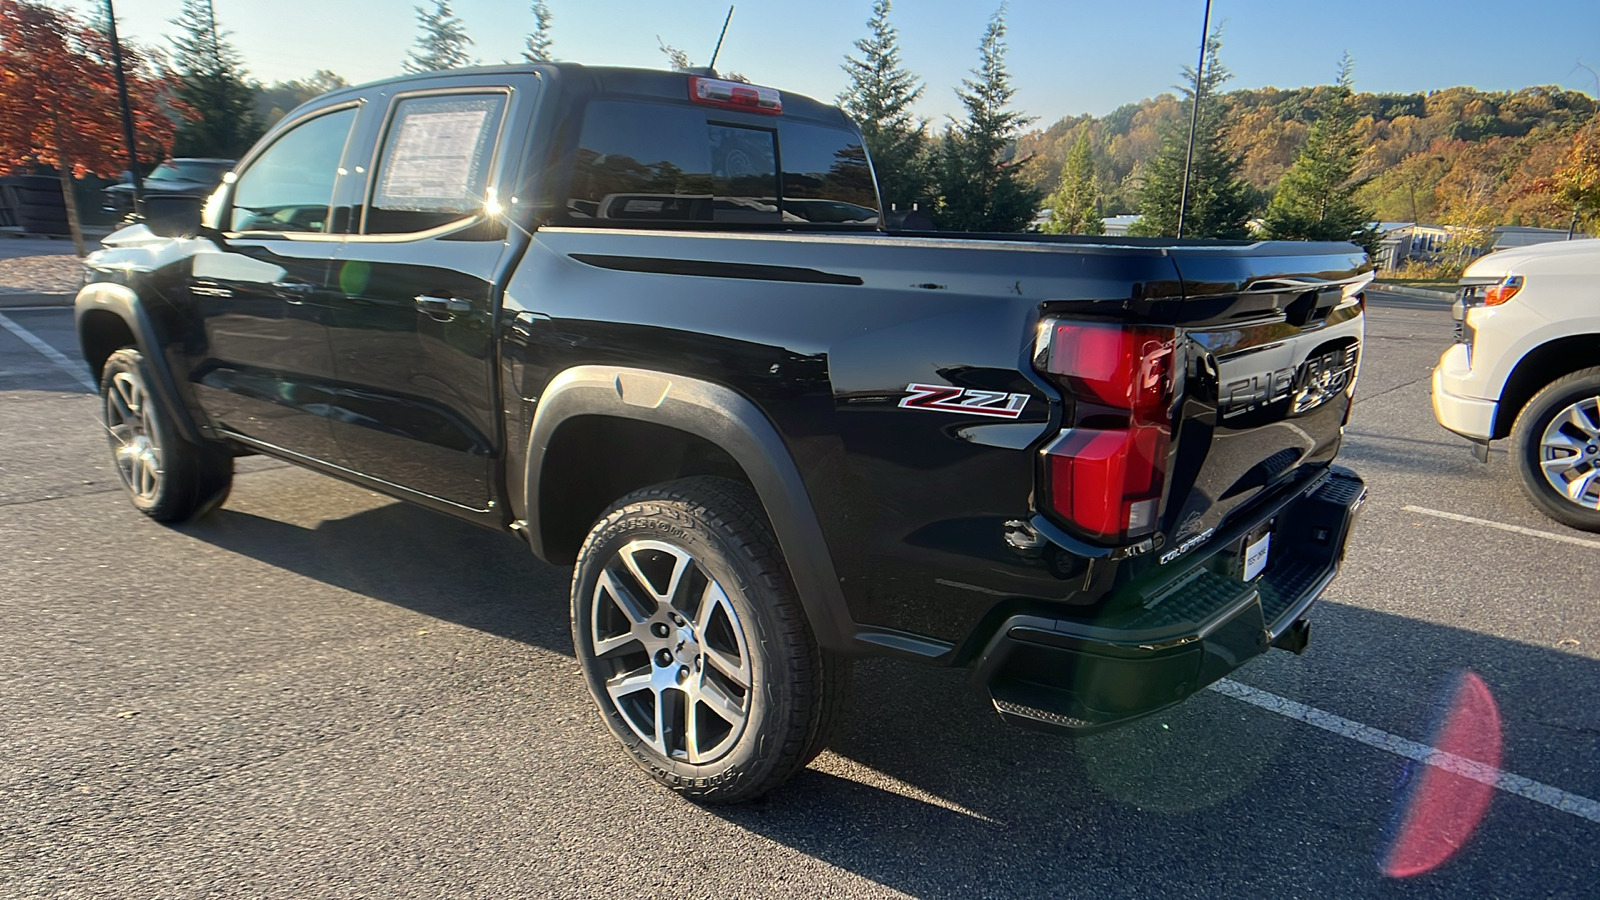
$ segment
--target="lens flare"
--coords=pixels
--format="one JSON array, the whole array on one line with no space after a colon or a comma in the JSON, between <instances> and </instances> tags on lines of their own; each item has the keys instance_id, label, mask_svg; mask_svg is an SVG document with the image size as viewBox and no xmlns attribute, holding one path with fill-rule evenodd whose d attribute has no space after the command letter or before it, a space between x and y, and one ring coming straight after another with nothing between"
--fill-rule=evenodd
<instances>
[{"instance_id":1,"label":"lens flare","mask_svg":"<svg viewBox=\"0 0 1600 900\"><path fill-rule=\"evenodd\" d=\"M1380 865L1385 875L1395 878L1410 878L1430 872L1447 862L1467 843L1487 812L1502 757L1502 730L1498 709L1489 688L1477 674L1466 671L1459 676L1432 745L1437 751L1426 764L1411 763L1410 792L1404 799L1390 846Z\"/></svg>"}]
</instances>

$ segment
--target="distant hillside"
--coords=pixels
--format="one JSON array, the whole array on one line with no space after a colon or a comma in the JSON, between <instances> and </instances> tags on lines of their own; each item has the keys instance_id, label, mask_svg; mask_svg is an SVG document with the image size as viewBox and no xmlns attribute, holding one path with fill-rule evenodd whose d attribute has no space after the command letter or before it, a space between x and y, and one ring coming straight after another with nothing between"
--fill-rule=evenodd
<instances>
[{"instance_id":1,"label":"distant hillside","mask_svg":"<svg viewBox=\"0 0 1600 900\"><path fill-rule=\"evenodd\" d=\"M1355 99L1369 146L1357 178L1364 182L1360 197L1376 209L1378 220L1439 221L1466 206L1485 207L1499 223L1565 227L1571 216L1543 195L1526 193L1530 183L1551 173L1570 144L1572 133L1600 110L1594 98L1555 87L1532 87L1512 92L1484 92L1468 87L1454 87L1423 94L1356 94ZM1032 155L1023 172L1041 190L1054 190L1065 155L1084 129L1090 134L1106 214L1136 212L1136 186L1143 165L1156 154L1163 128L1180 117L1178 100L1169 93L1124 106L1103 117L1069 117L1023 136L1018 143L1018 155ZM1230 141L1243 160L1242 175L1261 192L1262 207L1298 150L1315 115L1313 97L1327 87L1232 91L1219 98L1229 108Z\"/></svg>"}]
</instances>

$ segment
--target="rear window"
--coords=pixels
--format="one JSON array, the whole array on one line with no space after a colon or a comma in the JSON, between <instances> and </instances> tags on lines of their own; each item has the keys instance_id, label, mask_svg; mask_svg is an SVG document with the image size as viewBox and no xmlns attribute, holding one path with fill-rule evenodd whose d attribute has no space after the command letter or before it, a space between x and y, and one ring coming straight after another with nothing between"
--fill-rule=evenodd
<instances>
[{"instance_id":1,"label":"rear window","mask_svg":"<svg viewBox=\"0 0 1600 900\"><path fill-rule=\"evenodd\" d=\"M716 114L693 108L623 101L598 101L588 105L565 208L569 224L633 226L693 224L877 226L877 199L870 170L858 136L846 130L776 120L769 126L719 121Z\"/></svg>"}]
</instances>

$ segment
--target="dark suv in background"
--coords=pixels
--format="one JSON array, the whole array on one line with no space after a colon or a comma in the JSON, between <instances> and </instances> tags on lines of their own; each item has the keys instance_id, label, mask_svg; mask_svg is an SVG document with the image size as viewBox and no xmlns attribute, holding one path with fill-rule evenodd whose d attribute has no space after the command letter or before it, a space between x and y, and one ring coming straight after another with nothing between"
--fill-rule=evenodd
<instances>
[{"instance_id":1,"label":"dark suv in background","mask_svg":"<svg viewBox=\"0 0 1600 900\"><path fill-rule=\"evenodd\" d=\"M189 196L203 198L209 195L236 164L236 159L176 158L162 163L144 178L142 187L146 195ZM102 212L121 220L134 212L133 186L130 180L105 188Z\"/></svg>"}]
</instances>

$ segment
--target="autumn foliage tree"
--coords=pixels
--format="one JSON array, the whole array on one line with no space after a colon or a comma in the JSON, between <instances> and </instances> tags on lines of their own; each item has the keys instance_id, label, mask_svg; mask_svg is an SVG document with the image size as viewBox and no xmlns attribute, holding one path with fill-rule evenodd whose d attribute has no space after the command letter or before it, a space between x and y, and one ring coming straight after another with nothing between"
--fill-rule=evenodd
<instances>
[{"instance_id":1,"label":"autumn foliage tree","mask_svg":"<svg viewBox=\"0 0 1600 900\"><path fill-rule=\"evenodd\" d=\"M127 168L116 85L108 38L67 11L28 0L0 0L0 168L13 171L39 166L52 166L57 170L75 246L80 256L86 251L73 193L73 178L93 174L112 177ZM162 105L172 106L163 83L148 72L148 63L136 52L124 46L123 59L142 160L159 161L173 140L174 125L162 112Z\"/></svg>"},{"instance_id":2,"label":"autumn foliage tree","mask_svg":"<svg viewBox=\"0 0 1600 900\"><path fill-rule=\"evenodd\" d=\"M1574 227L1581 222L1593 229L1600 225L1600 117L1575 134L1569 153L1551 178L1540 181L1537 188L1552 195L1558 203L1572 211Z\"/></svg>"}]
</instances>

